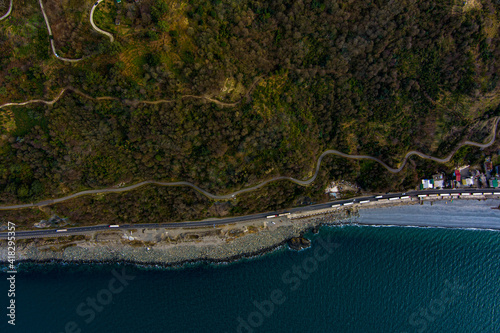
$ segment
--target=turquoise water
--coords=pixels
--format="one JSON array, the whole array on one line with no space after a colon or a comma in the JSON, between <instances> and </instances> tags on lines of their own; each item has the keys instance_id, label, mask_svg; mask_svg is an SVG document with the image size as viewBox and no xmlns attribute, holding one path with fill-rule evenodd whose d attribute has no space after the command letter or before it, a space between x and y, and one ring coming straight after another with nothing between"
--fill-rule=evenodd
<instances>
[{"instance_id":1,"label":"turquoise water","mask_svg":"<svg viewBox=\"0 0 500 333\"><path fill-rule=\"evenodd\" d=\"M379 228L350 226L341 228L322 228L318 235L308 235L314 239L312 248L299 252L282 249L263 257L226 265L200 265L176 269L149 269L120 265L75 266L49 265L26 267L17 276L17 315L15 328L7 326L4 314L0 332L257 332L500 332L499 298L500 294L500 233L491 231L431 229L388 227ZM121 274L123 269L133 279L114 283L113 269ZM98 297L105 304L93 310L86 299Z\"/></svg>"}]
</instances>

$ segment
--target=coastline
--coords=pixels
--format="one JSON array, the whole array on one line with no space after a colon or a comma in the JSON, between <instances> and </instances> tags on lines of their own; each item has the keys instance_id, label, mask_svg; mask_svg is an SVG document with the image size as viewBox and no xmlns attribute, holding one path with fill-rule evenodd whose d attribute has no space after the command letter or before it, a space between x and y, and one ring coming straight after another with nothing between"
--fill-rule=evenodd
<instances>
[{"instance_id":1,"label":"coastline","mask_svg":"<svg viewBox=\"0 0 500 333\"><path fill-rule=\"evenodd\" d=\"M208 232L207 228L203 229L184 229L179 231L174 238L163 238L155 242L139 240L127 241L118 233L108 233L104 235L96 235L97 239L88 237L71 242L64 242L61 237L51 242L41 239L29 239L17 245L17 263L57 263L106 264L123 263L147 266L178 267L190 264L204 263L211 264L222 264L234 262L247 258L254 258L277 250L286 246L291 239L301 237L306 233L314 231L324 225L340 225L351 222L350 212L337 212L318 217L302 219L300 223L291 223L284 220L268 226L269 221L261 220L253 223L262 224L260 230L253 230L240 235L233 226L228 227L225 233L220 232L221 228L217 228L220 236L207 235L199 241L199 234ZM6 247L0 247L0 264L5 264L7 256ZM139 227L137 232L145 234L154 232L150 230L143 232ZM241 229L249 228L242 225Z\"/></svg>"},{"instance_id":2,"label":"coastline","mask_svg":"<svg viewBox=\"0 0 500 333\"><path fill-rule=\"evenodd\" d=\"M384 208L375 208L360 209L360 216L356 224L360 226L375 226L379 227L388 226L407 227L430 228L458 229L471 230L500 231L500 210L496 209L500 204L500 200L496 198L480 198L471 196L467 199L453 199L453 201L447 198L427 200L423 200L419 206L394 207L390 209Z\"/></svg>"},{"instance_id":3,"label":"coastline","mask_svg":"<svg viewBox=\"0 0 500 333\"><path fill-rule=\"evenodd\" d=\"M260 219L248 224L231 225L215 228L183 228L172 230L138 228L128 236L123 232L97 232L91 236L75 236L46 239L34 239L18 240L17 251L17 263L30 263L43 264L47 263L98 264L113 264L120 263L144 266L177 267L193 264L224 264L259 257L286 247L290 248L289 243L291 239L304 237L307 232L317 232L321 226L350 226L440 228L485 230L500 231L500 211L490 209L493 206L498 207L500 200L481 198L460 199L454 207L463 206L461 213L475 207L479 209L489 209L493 218L498 220L498 228L486 228L476 224L456 226L447 224L437 225L427 218L420 224L408 220L412 211L426 212L421 208L434 205L442 210L451 207L445 199L434 198L426 201L414 200L381 203L371 206L358 206L346 210L323 212L317 215L313 214L297 219L291 220L285 217L268 220ZM0 247L0 263L5 265L7 256L6 247ZM484 202L479 204L471 200Z\"/></svg>"}]
</instances>

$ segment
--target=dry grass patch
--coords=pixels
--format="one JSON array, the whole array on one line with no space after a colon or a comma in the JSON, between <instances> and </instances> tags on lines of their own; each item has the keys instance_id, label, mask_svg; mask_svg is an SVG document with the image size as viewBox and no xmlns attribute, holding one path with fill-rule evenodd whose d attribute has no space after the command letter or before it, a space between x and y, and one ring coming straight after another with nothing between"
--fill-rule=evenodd
<instances>
[{"instance_id":1,"label":"dry grass patch","mask_svg":"<svg viewBox=\"0 0 500 333\"><path fill-rule=\"evenodd\" d=\"M475 9L480 10L482 7L481 1L479 0L465 0L464 3L463 8L463 12L466 12Z\"/></svg>"}]
</instances>

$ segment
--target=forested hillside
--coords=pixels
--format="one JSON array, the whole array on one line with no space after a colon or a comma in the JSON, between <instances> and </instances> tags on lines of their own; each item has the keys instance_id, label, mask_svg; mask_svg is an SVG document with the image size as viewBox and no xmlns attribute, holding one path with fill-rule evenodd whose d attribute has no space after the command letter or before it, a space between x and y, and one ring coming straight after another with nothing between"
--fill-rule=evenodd
<instances>
[{"instance_id":1,"label":"forested hillside","mask_svg":"<svg viewBox=\"0 0 500 333\"><path fill-rule=\"evenodd\" d=\"M476 1L428 0L423 1L309 0L288 1L220 0L209 1L191 0L187 2L164 0L123 1L119 5L107 0L96 12L95 24L115 35L114 43L87 27L88 13L94 2L84 1L74 6L73 1L45 0L49 17L58 28L53 37L62 54L84 56L85 60L69 64L56 59L50 51L47 32L36 0L15 1L11 18L0 22L0 104L35 99L53 100L64 87L71 87L84 94L69 90L53 105L34 104L1 108L0 202L4 204L50 198L84 189L105 187L148 179L190 181L212 192L225 193L280 175L304 179L311 176L318 156L326 149L336 149L346 153L375 156L396 167L408 150L418 150L434 156L445 156L478 125L499 114L500 33L500 3L495 0ZM341 161L331 158L337 164L324 167L322 181L345 179L356 182L366 191L396 190L415 186L422 171L438 167L415 158L400 175L391 175L372 162ZM472 150L452 163L473 161L479 154ZM87 97L112 96L116 100L95 100ZM156 104L147 104L140 101L169 100Z\"/></svg>"}]
</instances>

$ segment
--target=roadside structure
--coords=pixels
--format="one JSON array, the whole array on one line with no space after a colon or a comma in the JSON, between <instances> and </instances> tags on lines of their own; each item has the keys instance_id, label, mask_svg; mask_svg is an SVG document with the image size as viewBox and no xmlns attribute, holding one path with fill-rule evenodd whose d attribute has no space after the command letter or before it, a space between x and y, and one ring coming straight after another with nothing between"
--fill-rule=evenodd
<instances>
[{"instance_id":1,"label":"roadside structure","mask_svg":"<svg viewBox=\"0 0 500 333\"><path fill-rule=\"evenodd\" d=\"M493 170L493 164L490 157L488 157L485 159L484 166L486 175L488 178L491 177L491 174Z\"/></svg>"},{"instance_id":2,"label":"roadside structure","mask_svg":"<svg viewBox=\"0 0 500 333\"><path fill-rule=\"evenodd\" d=\"M445 183L446 177L443 173L439 173L434 175L433 176L433 182L434 188L439 189L445 188Z\"/></svg>"},{"instance_id":3,"label":"roadside structure","mask_svg":"<svg viewBox=\"0 0 500 333\"><path fill-rule=\"evenodd\" d=\"M434 188L433 179L422 179L421 189L430 189Z\"/></svg>"}]
</instances>

